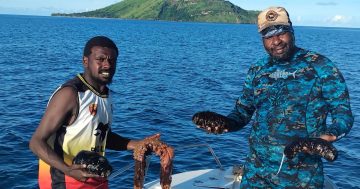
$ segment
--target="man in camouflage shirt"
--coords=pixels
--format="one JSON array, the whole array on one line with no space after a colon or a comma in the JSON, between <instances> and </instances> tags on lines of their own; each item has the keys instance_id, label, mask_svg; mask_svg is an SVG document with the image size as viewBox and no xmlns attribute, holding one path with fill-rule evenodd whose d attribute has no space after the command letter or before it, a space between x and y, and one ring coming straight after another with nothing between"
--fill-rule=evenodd
<instances>
[{"instance_id":1,"label":"man in camouflage shirt","mask_svg":"<svg viewBox=\"0 0 360 189\"><path fill-rule=\"evenodd\" d=\"M281 7L271 7L258 14L258 30L262 37L264 47L269 55L259 61L249 69L243 89L243 93L237 101L234 109L227 117L227 123L226 127L203 126L198 126L211 132L219 133L236 131L248 124L255 113L249 141L250 145L250 153L246 160L244 174L242 179L241 188L323 188L324 177L321 157L300 152L293 160L285 158L281 170L277 173L282 159L285 146L298 138L321 138L330 142L338 140L346 135L352 127L353 121L348 92L344 78L336 67L328 58L316 53L296 47L293 28L287 11ZM326 117L330 113L332 120L332 124L326 126Z\"/></svg>"}]
</instances>

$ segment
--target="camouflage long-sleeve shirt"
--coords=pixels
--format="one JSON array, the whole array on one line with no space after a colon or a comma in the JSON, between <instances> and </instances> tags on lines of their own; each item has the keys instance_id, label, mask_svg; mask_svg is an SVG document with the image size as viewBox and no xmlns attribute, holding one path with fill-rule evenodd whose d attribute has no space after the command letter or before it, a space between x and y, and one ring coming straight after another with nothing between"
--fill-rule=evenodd
<instances>
[{"instance_id":1,"label":"camouflage long-sleeve shirt","mask_svg":"<svg viewBox=\"0 0 360 189\"><path fill-rule=\"evenodd\" d=\"M267 57L259 61L249 69L242 94L238 100L234 109L228 116L239 123L238 127L242 127L249 123L254 113L254 119L249 139L250 151L245 166L245 171L241 188L322 188L323 182L323 165L320 157L307 155L301 153L292 160L286 159L280 173L276 175L282 158L285 145L299 137L318 137L322 134L328 134L335 135L339 139L346 135L351 129L353 122L353 118L350 106L348 91L343 77L340 72L330 60L323 56L313 52L301 49L297 49L290 61L278 61ZM326 119L330 113L333 122L327 126Z\"/></svg>"}]
</instances>

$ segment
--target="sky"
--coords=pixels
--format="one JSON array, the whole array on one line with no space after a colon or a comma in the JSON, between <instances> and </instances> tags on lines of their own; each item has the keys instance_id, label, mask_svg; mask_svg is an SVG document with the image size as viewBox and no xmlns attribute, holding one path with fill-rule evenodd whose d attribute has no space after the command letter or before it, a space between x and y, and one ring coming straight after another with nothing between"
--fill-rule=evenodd
<instances>
[{"instance_id":1,"label":"sky","mask_svg":"<svg viewBox=\"0 0 360 189\"><path fill-rule=\"evenodd\" d=\"M360 0L228 0L232 3L246 10L263 10L270 6L282 6L286 8L294 25L299 26L314 26L337 27L343 27L360 28ZM120 0L0 0L0 14L36 15L48 16L52 13L57 12L66 13L81 12L98 9L122 1Z\"/></svg>"}]
</instances>

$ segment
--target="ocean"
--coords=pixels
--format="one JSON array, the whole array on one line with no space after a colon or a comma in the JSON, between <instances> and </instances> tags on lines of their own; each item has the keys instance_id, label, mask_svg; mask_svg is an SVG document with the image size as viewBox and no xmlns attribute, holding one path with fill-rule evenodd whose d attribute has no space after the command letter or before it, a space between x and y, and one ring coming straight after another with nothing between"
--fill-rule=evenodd
<instances>
[{"instance_id":1,"label":"ocean","mask_svg":"<svg viewBox=\"0 0 360 189\"><path fill-rule=\"evenodd\" d=\"M87 40L96 35L104 35L114 39L120 50L116 74L110 87L114 93L114 118L112 126L113 130L123 136L135 139L141 139L155 133L161 133L163 141L176 148L173 173L205 168L216 168L216 164L206 147L183 149L179 148L188 145L204 143L211 146L224 166L230 166L242 163L248 152L248 139L250 124L238 132L219 135L211 135L198 130L191 122L192 115L198 111L209 110L224 114L229 113L234 106L236 100L241 93L243 83L248 67L265 54L262 44L255 25L224 24L214 23L196 23L110 19L78 18L35 16L0 15L1 86L0 99L0 125L2 129L0 133L0 188L37 188L38 158L28 149L28 143L44 112L50 95L61 84L83 70L81 62L83 47ZM360 43L358 39L360 35L360 29L342 28L308 27L295 26L296 43L300 47L319 52L334 61L345 77L350 93L352 110L355 117L354 126L347 136L334 144L339 151L339 158L333 163L325 162L325 172L340 189L360 188L360 147L360 133L358 117L360 113ZM131 151L112 151L108 150L106 155L116 171L133 162ZM133 180L133 170L131 169L109 181L111 188L132 188ZM159 178L159 157L153 157L145 182Z\"/></svg>"}]
</instances>

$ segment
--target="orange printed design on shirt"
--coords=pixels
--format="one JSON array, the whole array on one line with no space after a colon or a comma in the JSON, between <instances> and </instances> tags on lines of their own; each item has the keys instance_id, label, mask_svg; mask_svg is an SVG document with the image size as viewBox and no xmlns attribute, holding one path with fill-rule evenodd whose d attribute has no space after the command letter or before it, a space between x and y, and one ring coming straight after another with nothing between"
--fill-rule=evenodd
<instances>
[{"instance_id":1,"label":"orange printed design on shirt","mask_svg":"<svg viewBox=\"0 0 360 189\"><path fill-rule=\"evenodd\" d=\"M97 104L94 103L89 105L89 110L91 115L95 116L97 112Z\"/></svg>"},{"instance_id":2,"label":"orange printed design on shirt","mask_svg":"<svg viewBox=\"0 0 360 189\"><path fill-rule=\"evenodd\" d=\"M50 166L40 159L39 160L39 173L38 177L39 187L40 185L42 189L43 188L47 189L47 188L51 189L52 180L51 177L50 170Z\"/></svg>"}]
</instances>

